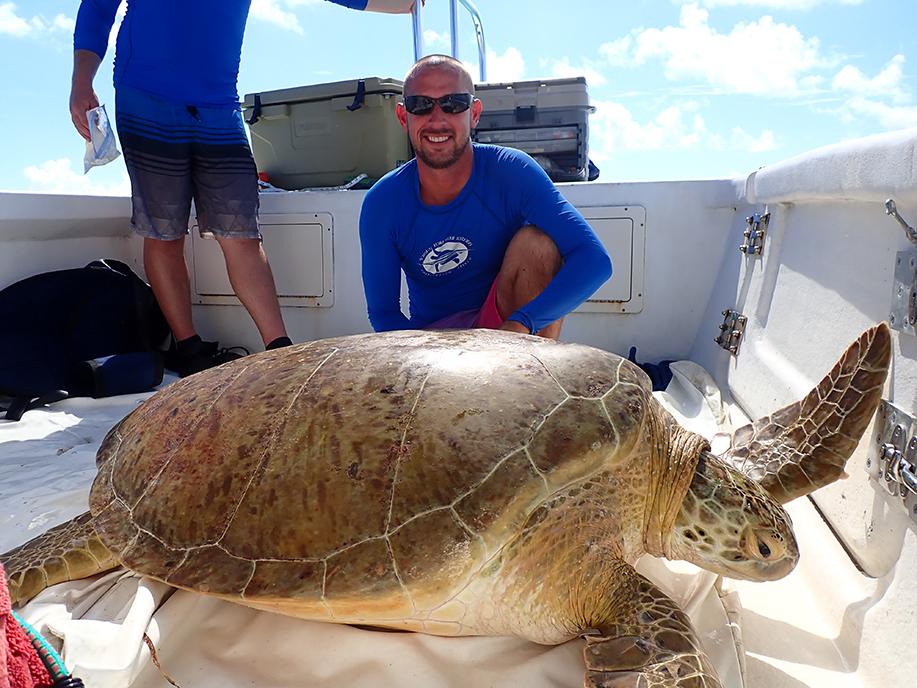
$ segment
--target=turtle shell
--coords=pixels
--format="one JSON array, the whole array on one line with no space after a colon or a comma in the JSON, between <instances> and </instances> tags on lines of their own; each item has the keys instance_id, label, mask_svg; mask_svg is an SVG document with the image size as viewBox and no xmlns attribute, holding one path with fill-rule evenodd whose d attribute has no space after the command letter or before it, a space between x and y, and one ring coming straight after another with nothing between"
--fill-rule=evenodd
<instances>
[{"instance_id":1,"label":"turtle shell","mask_svg":"<svg viewBox=\"0 0 917 688\"><path fill-rule=\"evenodd\" d=\"M638 367L617 356L589 347L500 332L479 330L434 332L407 331L327 339L248 356L176 382L148 399L109 433L98 452L99 473L89 499L97 533L127 567L179 587L222 596L254 606L312 618L366 617L397 618L432 609L479 572L489 558L520 531L529 515L556 490L626 457L637 440L650 397L649 381Z\"/></svg>"}]
</instances>

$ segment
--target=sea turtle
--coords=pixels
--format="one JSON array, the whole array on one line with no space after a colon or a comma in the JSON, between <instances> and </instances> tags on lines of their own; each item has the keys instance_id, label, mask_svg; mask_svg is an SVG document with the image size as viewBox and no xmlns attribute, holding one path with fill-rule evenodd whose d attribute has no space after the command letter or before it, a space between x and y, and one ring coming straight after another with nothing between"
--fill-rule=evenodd
<instances>
[{"instance_id":1,"label":"sea turtle","mask_svg":"<svg viewBox=\"0 0 917 688\"><path fill-rule=\"evenodd\" d=\"M147 400L109 432L98 451L98 474L90 494L90 512L4 555L14 600L26 600L51 583L83 577L120 565L175 586L295 617L450 635L512 635L550 644L585 635L586 686L720 686L684 612L631 566L644 553L685 560L726 576L766 581L787 575L799 558L783 502L836 479L878 404L890 357L890 330L881 323L856 340L825 379L804 399L736 433L736 443L722 459L711 454L706 440L680 427L654 398L647 378L637 365L592 347L497 331L394 332L327 339L246 357L176 382Z\"/></svg>"}]
</instances>

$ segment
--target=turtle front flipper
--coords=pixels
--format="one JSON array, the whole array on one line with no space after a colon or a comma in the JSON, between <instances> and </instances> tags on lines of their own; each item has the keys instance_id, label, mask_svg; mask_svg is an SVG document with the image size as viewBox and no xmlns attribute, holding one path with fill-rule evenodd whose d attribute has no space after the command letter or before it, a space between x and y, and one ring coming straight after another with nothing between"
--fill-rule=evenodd
<instances>
[{"instance_id":1,"label":"turtle front flipper","mask_svg":"<svg viewBox=\"0 0 917 688\"><path fill-rule=\"evenodd\" d=\"M732 445L721 458L761 484L777 502L784 503L807 494L844 476L845 463L853 452L879 404L891 357L891 340L889 328L884 322L864 332L846 351L831 370L805 398L739 429L734 433Z\"/></svg>"},{"instance_id":2,"label":"turtle front flipper","mask_svg":"<svg viewBox=\"0 0 917 688\"><path fill-rule=\"evenodd\" d=\"M614 594L607 602L607 616L586 633L584 655L587 670L584 683L586 688L685 688L722 688L715 669L703 650L687 616L674 601L622 560L610 565L609 579L614 580Z\"/></svg>"},{"instance_id":3,"label":"turtle front flipper","mask_svg":"<svg viewBox=\"0 0 917 688\"><path fill-rule=\"evenodd\" d=\"M6 572L12 604L23 604L49 586L62 582L81 579L117 567L120 563L101 542L93 529L91 515L87 512L72 520L64 523L4 554L0 558Z\"/></svg>"}]
</instances>

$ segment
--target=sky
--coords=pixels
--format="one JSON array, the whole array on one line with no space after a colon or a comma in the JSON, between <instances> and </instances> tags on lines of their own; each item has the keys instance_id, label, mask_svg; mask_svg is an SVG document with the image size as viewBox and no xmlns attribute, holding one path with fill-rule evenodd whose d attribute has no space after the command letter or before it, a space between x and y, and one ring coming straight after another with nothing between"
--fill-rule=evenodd
<instances>
[{"instance_id":1,"label":"sky","mask_svg":"<svg viewBox=\"0 0 917 688\"><path fill-rule=\"evenodd\" d=\"M601 170L599 181L656 181L737 177L816 148L875 134L917 126L917 0L563 0L473 0L483 19L489 82L585 75L594 112L589 119L589 156ZM0 0L0 91L4 96L4 155L0 157L0 190L127 195L130 187L121 159L83 174L84 143L69 121L68 101L77 0ZM414 60L411 16L359 12L321 0L253 0L243 48L238 94L375 76L401 78ZM450 52L448 0L427 0L423 13L424 52ZM459 55L478 77L478 50L468 12L460 8ZM114 34L95 82L97 94L113 116L114 91L111 83Z\"/></svg>"}]
</instances>

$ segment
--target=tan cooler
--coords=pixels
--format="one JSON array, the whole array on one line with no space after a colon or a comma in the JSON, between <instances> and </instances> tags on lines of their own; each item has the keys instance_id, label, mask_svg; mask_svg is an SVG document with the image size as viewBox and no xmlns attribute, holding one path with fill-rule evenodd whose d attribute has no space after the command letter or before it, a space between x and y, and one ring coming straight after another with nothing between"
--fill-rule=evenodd
<instances>
[{"instance_id":1,"label":"tan cooler","mask_svg":"<svg viewBox=\"0 0 917 688\"><path fill-rule=\"evenodd\" d=\"M411 157L409 142L395 115L395 106L402 98L403 82L395 79L372 77L368 78L248 94L244 97L243 114L250 127L253 152L258 171L273 185L285 189L295 189L345 185L361 174L369 175L359 187L366 187Z\"/></svg>"}]
</instances>

